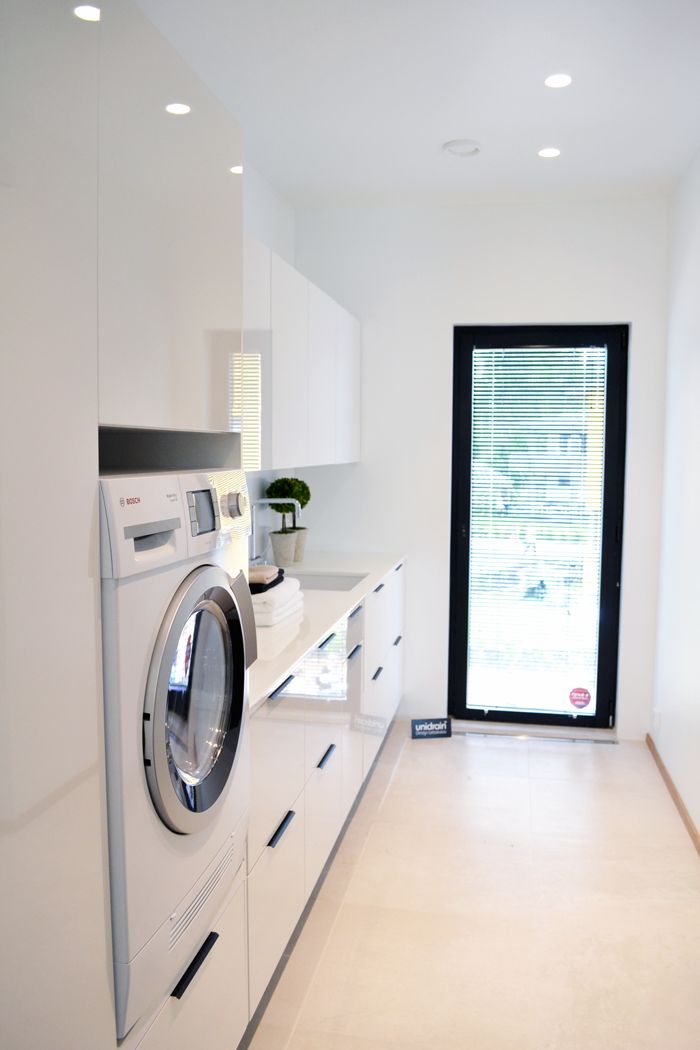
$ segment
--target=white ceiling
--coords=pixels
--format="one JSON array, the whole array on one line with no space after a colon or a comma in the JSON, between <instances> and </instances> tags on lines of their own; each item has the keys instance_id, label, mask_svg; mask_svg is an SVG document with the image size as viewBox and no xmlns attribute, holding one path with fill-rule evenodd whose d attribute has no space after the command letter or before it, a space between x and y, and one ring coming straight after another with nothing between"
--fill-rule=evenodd
<instances>
[{"instance_id":1,"label":"white ceiling","mask_svg":"<svg viewBox=\"0 0 700 1050\"><path fill-rule=\"evenodd\" d=\"M621 191L671 182L678 176L700 144L700 0L342 0L138 0L142 8L244 126L248 156L265 176L296 205L357 199L417 199L462 195L542 195ZM479 139L483 151L476 158L458 159L441 153L441 143L457 136ZM544 88L544 76L561 70L574 76L574 85L561 91ZM557 160L539 160L537 149L554 144L563 151Z\"/></svg>"}]
</instances>

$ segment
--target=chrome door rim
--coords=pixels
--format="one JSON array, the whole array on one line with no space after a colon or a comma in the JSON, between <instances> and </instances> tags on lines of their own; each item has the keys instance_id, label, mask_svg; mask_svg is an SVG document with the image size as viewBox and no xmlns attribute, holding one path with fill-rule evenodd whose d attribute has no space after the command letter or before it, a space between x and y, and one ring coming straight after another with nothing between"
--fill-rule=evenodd
<instances>
[{"instance_id":1,"label":"chrome door rim","mask_svg":"<svg viewBox=\"0 0 700 1050\"><path fill-rule=\"evenodd\" d=\"M173 596L159 631L149 667L143 713L143 749L146 777L151 797L160 818L172 831L182 834L191 834L204 829L216 816L230 788L240 753L240 734L243 730L246 711L246 684L244 638L241 626L239 668L235 664L235 651L232 655L232 712L238 707L237 692L241 694L241 719L232 754L220 755L203 783L211 776L218 763L224 760L228 768L224 783L215 801L205 809L197 811L188 809L178 795L173 783L165 733L170 673L180 635L188 619L196 610L206 608L212 603L218 606L220 615L228 627L228 620L215 597L216 591L236 613L240 626L241 620L240 609L227 574L223 569L213 566L204 566L196 569L185 578Z\"/></svg>"}]
</instances>

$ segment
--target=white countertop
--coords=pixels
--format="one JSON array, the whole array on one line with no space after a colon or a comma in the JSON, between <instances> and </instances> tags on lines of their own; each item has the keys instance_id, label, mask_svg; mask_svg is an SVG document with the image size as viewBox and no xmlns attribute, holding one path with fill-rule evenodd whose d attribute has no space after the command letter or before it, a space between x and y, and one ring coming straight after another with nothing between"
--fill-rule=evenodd
<instances>
[{"instance_id":1,"label":"white countertop","mask_svg":"<svg viewBox=\"0 0 700 1050\"><path fill-rule=\"evenodd\" d=\"M363 579L350 590L329 590L303 589L304 599L303 613L273 627L257 627L258 658L251 667L249 675L249 696L251 713L259 707L269 695L291 672L300 659L311 649L320 643L336 623L353 610L402 559L388 554L337 553L329 552L317 553L307 552L305 560L285 569L286 575L305 574L364 575Z\"/></svg>"}]
</instances>

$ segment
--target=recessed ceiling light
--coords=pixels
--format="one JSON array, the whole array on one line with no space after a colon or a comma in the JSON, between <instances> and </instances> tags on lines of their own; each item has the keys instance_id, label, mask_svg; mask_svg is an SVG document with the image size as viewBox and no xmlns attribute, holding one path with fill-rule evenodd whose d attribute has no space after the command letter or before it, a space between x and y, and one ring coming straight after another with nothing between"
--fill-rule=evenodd
<instances>
[{"instance_id":1,"label":"recessed ceiling light","mask_svg":"<svg viewBox=\"0 0 700 1050\"><path fill-rule=\"evenodd\" d=\"M560 150L555 147L546 147L538 150L538 156L542 158L548 159L553 158L560 156Z\"/></svg>"},{"instance_id":2,"label":"recessed ceiling light","mask_svg":"<svg viewBox=\"0 0 700 1050\"><path fill-rule=\"evenodd\" d=\"M236 174L238 175L243 174L243 166L241 165L235 165L229 169L231 173Z\"/></svg>"},{"instance_id":3,"label":"recessed ceiling light","mask_svg":"<svg viewBox=\"0 0 700 1050\"><path fill-rule=\"evenodd\" d=\"M572 78L569 74L561 73L556 73L547 77L544 82L547 87L554 88L563 88L569 86L572 82Z\"/></svg>"},{"instance_id":4,"label":"recessed ceiling light","mask_svg":"<svg viewBox=\"0 0 700 1050\"><path fill-rule=\"evenodd\" d=\"M443 151L447 152L459 157L463 157L474 156L480 152L480 145L477 141L470 139L456 139L445 142L442 147Z\"/></svg>"},{"instance_id":5,"label":"recessed ceiling light","mask_svg":"<svg viewBox=\"0 0 700 1050\"><path fill-rule=\"evenodd\" d=\"M82 20L90 22L100 22L101 12L99 7L87 5L80 5L73 8L73 13Z\"/></svg>"},{"instance_id":6,"label":"recessed ceiling light","mask_svg":"<svg viewBox=\"0 0 700 1050\"><path fill-rule=\"evenodd\" d=\"M189 105L182 103L172 103L165 106L167 112L172 115L185 115L191 113L191 108Z\"/></svg>"}]
</instances>

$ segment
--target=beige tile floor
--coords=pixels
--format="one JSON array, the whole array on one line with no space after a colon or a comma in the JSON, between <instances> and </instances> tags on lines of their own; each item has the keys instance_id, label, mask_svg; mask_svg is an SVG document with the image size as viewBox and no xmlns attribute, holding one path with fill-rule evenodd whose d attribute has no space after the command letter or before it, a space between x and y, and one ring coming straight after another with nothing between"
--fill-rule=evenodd
<instances>
[{"instance_id":1,"label":"beige tile floor","mask_svg":"<svg viewBox=\"0 0 700 1050\"><path fill-rule=\"evenodd\" d=\"M407 723L396 724L253 1039L250 1050L604 1050L700 1050L700 862L646 748L640 744L616 745L460 735L444 740L410 741Z\"/></svg>"}]
</instances>

